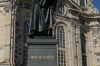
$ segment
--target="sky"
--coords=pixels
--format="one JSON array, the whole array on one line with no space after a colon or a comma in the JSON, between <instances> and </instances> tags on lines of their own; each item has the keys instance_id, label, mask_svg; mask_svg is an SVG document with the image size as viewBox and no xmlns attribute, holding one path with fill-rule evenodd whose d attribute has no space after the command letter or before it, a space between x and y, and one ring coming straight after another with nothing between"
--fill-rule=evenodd
<instances>
[{"instance_id":1,"label":"sky","mask_svg":"<svg viewBox=\"0 0 100 66\"><path fill-rule=\"evenodd\" d=\"M100 13L100 0L94 0L94 6L99 9L99 15Z\"/></svg>"}]
</instances>

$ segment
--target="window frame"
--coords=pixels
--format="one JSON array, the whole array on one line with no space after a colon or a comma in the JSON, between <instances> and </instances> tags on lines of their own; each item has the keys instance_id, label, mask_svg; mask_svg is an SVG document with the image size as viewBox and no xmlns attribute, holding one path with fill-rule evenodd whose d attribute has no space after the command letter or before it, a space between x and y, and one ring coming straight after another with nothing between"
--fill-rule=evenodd
<instances>
[{"instance_id":1,"label":"window frame","mask_svg":"<svg viewBox=\"0 0 100 66\"><path fill-rule=\"evenodd\" d=\"M57 35L56 36L57 36L58 42L59 42L60 39L58 39L58 38L60 38L60 35L63 42L60 43L65 43L60 46L58 45L58 56L57 57L58 57L58 66L67 66L66 62L68 62L66 61L66 42L65 42L65 34L66 33L63 26L60 25L60 26L57 26ZM62 49L64 49L63 51ZM62 48L62 49L59 48ZM58 28L59 28L59 29ZM61 34L62 33L62 34ZM58 43L59 44L59 43Z\"/></svg>"}]
</instances>

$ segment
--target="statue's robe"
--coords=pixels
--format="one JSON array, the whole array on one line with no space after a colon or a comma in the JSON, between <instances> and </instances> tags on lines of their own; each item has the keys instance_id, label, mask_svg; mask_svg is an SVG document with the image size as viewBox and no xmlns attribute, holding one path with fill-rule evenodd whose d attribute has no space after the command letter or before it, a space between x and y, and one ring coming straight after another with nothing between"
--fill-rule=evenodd
<instances>
[{"instance_id":1,"label":"statue's robe","mask_svg":"<svg viewBox=\"0 0 100 66\"><path fill-rule=\"evenodd\" d=\"M53 24L54 24L53 17L53 12L55 11L56 7L57 0L33 0L32 11L32 16L30 26L30 31L36 30L34 31L40 32L45 31L51 28L52 28Z\"/></svg>"}]
</instances>

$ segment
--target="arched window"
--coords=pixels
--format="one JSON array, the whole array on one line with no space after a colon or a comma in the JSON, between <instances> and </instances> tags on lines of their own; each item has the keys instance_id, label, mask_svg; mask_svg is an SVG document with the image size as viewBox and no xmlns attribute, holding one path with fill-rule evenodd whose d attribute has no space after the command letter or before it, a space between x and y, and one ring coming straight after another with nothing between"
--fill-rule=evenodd
<instances>
[{"instance_id":1,"label":"arched window","mask_svg":"<svg viewBox=\"0 0 100 66\"><path fill-rule=\"evenodd\" d=\"M58 47L61 48L65 48L65 35L64 28L62 26L58 26L57 31L58 36L57 34L58 43Z\"/></svg>"},{"instance_id":2,"label":"arched window","mask_svg":"<svg viewBox=\"0 0 100 66\"><path fill-rule=\"evenodd\" d=\"M65 49L65 35L64 28L62 26L58 26L57 29L57 34L58 46L58 66L66 66L66 51L61 49L61 48Z\"/></svg>"},{"instance_id":3,"label":"arched window","mask_svg":"<svg viewBox=\"0 0 100 66\"><path fill-rule=\"evenodd\" d=\"M81 45L82 57L82 66L87 66L87 62L86 49L86 38L84 34L81 34Z\"/></svg>"}]
</instances>

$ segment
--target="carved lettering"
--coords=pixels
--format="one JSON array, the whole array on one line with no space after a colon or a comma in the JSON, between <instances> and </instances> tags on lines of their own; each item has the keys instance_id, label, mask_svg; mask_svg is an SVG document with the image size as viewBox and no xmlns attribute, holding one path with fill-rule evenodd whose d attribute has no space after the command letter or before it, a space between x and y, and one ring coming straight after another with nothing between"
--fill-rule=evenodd
<instances>
[{"instance_id":1,"label":"carved lettering","mask_svg":"<svg viewBox=\"0 0 100 66\"><path fill-rule=\"evenodd\" d=\"M31 59L54 59L54 56L31 56Z\"/></svg>"}]
</instances>

